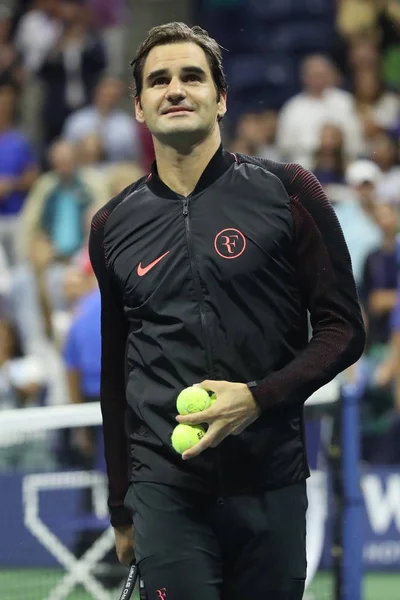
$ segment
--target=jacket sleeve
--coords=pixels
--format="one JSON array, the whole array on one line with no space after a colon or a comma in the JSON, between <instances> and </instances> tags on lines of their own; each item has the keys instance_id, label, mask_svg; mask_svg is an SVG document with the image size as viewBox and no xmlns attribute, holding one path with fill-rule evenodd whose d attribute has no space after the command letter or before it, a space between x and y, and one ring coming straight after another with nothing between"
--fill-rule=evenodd
<instances>
[{"instance_id":1,"label":"jacket sleeve","mask_svg":"<svg viewBox=\"0 0 400 600\"><path fill-rule=\"evenodd\" d=\"M271 374L251 388L254 397L262 410L279 406L302 403L319 388L327 383L345 369L358 360L364 350L365 332L348 250L336 215L320 184L312 174L297 164L280 165L276 173L281 179L290 198L293 223L294 255L299 291L311 318L312 336L308 344L292 361L279 371Z\"/></svg>"},{"instance_id":2,"label":"jacket sleeve","mask_svg":"<svg viewBox=\"0 0 400 600\"><path fill-rule=\"evenodd\" d=\"M125 352L128 334L128 324L124 314L121 295L109 271L103 245L104 230L109 214L107 206L96 213L92 221L89 242L89 252L91 263L98 281L101 295L101 326L102 346L101 369L101 385L100 398L103 423L104 446L109 488L108 502L111 518L111 523L114 527L132 524L132 518L130 511L124 506L124 500L129 484L129 448L125 425L127 405L125 387Z\"/></svg>"}]
</instances>

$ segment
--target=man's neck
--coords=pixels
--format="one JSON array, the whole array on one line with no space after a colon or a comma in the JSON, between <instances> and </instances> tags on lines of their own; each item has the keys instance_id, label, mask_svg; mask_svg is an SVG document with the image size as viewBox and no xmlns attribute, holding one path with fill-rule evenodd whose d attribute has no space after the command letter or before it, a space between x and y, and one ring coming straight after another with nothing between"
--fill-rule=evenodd
<instances>
[{"instance_id":1,"label":"man's neck","mask_svg":"<svg viewBox=\"0 0 400 600\"><path fill-rule=\"evenodd\" d=\"M104 106L98 105L97 104L96 109L99 115L103 118L107 117L112 112L113 108L108 106Z\"/></svg>"},{"instance_id":2,"label":"man's neck","mask_svg":"<svg viewBox=\"0 0 400 600\"><path fill-rule=\"evenodd\" d=\"M192 193L205 169L221 144L221 140L218 127L217 132L200 143L194 146L184 153L170 147L160 144L155 138L154 143L158 174L159 178L172 190L176 193L186 197Z\"/></svg>"},{"instance_id":3,"label":"man's neck","mask_svg":"<svg viewBox=\"0 0 400 600\"><path fill-rule=\"evenodd\" d=\"M306 92L309 97L315 100L319 100L323 99L326 89L322 90L309 90Z\"/></svg>"}]
</instances>

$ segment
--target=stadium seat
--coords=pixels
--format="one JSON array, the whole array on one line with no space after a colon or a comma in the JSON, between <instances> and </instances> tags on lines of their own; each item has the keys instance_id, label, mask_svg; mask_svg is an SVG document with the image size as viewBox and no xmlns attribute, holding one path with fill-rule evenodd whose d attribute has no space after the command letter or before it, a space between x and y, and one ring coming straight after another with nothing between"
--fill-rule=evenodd
<instances>
[{"instance_id":1,"label":"stadium seat","mask_svg":"<svg viewBox=\"0 0 400 600\"><path fill-rule=\"evenodd\" d=\"M334 3L330 0L248 0L248 9L251 14L260 19L266 19L268 23L283 22L289 20L296 20L299 18L305 18L309 21L311 19L319 19L328 22L332 22L334 15Z\"/></svg>"},{"instance_id":2,"label":"stadium seat","mask_svg":"<svg viewBox=\"0 0 400 600\"><path fill-rule=\"evenodd\" d=\"M297 76L296 63L288 57L283 54L269 54L264 56L247 54L226 61L226 69L230 86L235 92L239 92L244 89L251 87L264 87L271 86L272 88L293 87L293 82L297 80Z\"/></svg>"},{"instance_id":3,"label":"stadium seat","mask_svg":"<svg viewBox=\"0 0 400 600\"><path fill-rule=\"evenodd\" d=\"M276 52L298 54L303 54L321 52L329 52L334 42L334 31L332 25L320 22L315 23L305 22L296 22L292 21L280 26L271 26L267 27L260 22L255 28L253 34L254 51L268 52Z\"/></svg>"}]
</instances>

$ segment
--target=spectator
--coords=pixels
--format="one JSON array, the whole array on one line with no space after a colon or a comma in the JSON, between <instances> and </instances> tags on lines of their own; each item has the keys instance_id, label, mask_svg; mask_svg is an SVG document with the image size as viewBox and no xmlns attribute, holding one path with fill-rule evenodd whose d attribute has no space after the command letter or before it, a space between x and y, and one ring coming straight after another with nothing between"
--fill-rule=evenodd
<instances>
[{"instance_id":1,"label":"spectator","mask_svg":"<svg viewBox=\"0 0 400 600\"><path fill-rule=\"evenodd\" d=\"M128 15L125 0L88 0L88 4L92 11L95 24L99 28L107 50L108 64L108 72L116 76L121 75L124 63L124 49L125 33L123 25Z\"/></svg>"},{"instance_id":2,"label":"spectator","mask_svg":"<svg viewBox=\"0 0 400 600\"><path fill-rule=\"evenodd\" d=\"M326 58L322 56L310 56L304 62L302 68L303 91L287 102L282 109L279 117L278 130L278 147L285 160L299 163L306 168L310 168L312 164L312 158L318 146L322 128L327 122L343 129L346 158L355 158L363 149L360 123L355 110L354 100L349 93L336 87L336 74L332 63Z\"/></svg>"},{"instance_id":3,"label":"spectator","mask_svg":"<svg viewBox=\"0 0 400 600\"><path fill-rule=\"evenodd\" d=\"M16 328L12 322L3 318L0 322L0 410L15 408L23 408L38 405L40 401L40 395L44 392L46 384L46 378L42 367L37 357L33 355L24 355L21 347ZM49 447L45 438L41 433L26 435L21 439L21 434L2 435L0 441L0 471L13 471L18 470L26 472L39 469L44 470L52 468L53 463Z\"/></svg>"},{"instance_id":4,"label":"spectator","mask_svg":"<svg viewBox=\"0 0 400 600\"><path fill-rule=\"evenodd\" d=\"M387 355L376 370L374 378L376 389L380 393L379 404L375 409L381 412L386 408L385 421L384 420L385 429L384 434L377 439L373 439L373 445L372 458L375 463L381 465L400 465L400 446L399 442L400 434L400 297L397 293L396 298L395 306L390 319L391 329L391 337ZM389 396L393 405L384 402L385 390L390 390Z\"/></svg>"},{"instance_id":5,"label":"spectator","mask_svg":"<svg viewBox=\"0 0 400 600\"><path fill-rule=\"evenodd\" d=\"M145 173L136 163L117 163L110 166L107 170L107 178L110 197L113 197L120 193L124 188L141 178Z\"/></svg>"},{"instance_id":6,"label":"spectator","mask_svg":"<svg viewBox=\"0 0 400 600\"><path fill-rule=\"evenodd\" d=\"M352 76L356 73L362 71L379 70L380 66L380 58L378 48L378 44L376 40L373 36L363 35L354 37L350 41L347 63L348 64L350 76Z\"/></svg>"},{"instance_id":7,"label":"spectator","mask_svg":"<svg viewBox=\"0 0 400 600\"><path fill-rule=\"evenodd\" d=\"M339 128L329 124L323 126L321 133L320 145L315 154L314 164L312 170L322 185L340 184L344 184L345 178L345 163L343 131Z\"/></svg>"},{"instance_id":8,"label":"spectator","mask_svg":"<svg viewBox=\"0 0 400 600\"><path fill-rule=\"evenodd\" d=\"M335 210L344 234L349 250L352 261L353 270L356 283L360 287L362 283L363 268L367 255L381 243L382 234L375 221L375 215L376 187L379 181L381 174L379 167L371 161L358 160L348 166L346 173L346 180L350 188L351 194L349 198L334 205Z\"/></svg>"},{"instance_id":9,"label":"spectator","mask_svg":"<svg viewBox=\"0 0 400 600\"><path fill-rule=\"evenodd\" d=\"M400 172L398 142L393 137L385 133L381 133L372 140L370 154L373 159L380 168L383 173L378 186L378 193L379 199L388 202L394 203L400 206Z\"/></svg>"},{"instance_id":10,"label":"spectator","mask_svg":"<svg viewBox=\"0 0 400 600\"><path fill-rule=\"evenodd\" d=\"M10 38L10 30L11 26L10 13L5 6L1 5L0 8L0 85L6 84L18 87L23 83L23 74L19 60Z\"/></svg>"},{"instance_id":11,"label":"spectator","mask_svg":"<svg viewBox=\"0 0 400 600\"><path fill-rule=\"evenodd\" d=\"M89 262L87 268L80 271L81 280L81 296L77 298L74 314L65 341L63 352L64 359L67 370L68 389L71 402L75 404L99 401L100 387L101 342L100 327L100 312L101 306L100 295L94 275ZM80 464L83 468L93 468L94 464L96 445L95 428L79 428L75 433L75 444Z\"/></svg>"},{"instance_id":12,"label":"spectator","mask_svg":"<svg viewBox=\"0 0 400 600\"><path fill-rule=\"evenodd\" d=\"M26 137L15 128L14 123L16 108L16 89L9 85L2 85L0 89L0 215L16 215L22 207L26 193L31 187L38 175L38 171L31 147Z\"/></svg>"},{"instance_id":13,"label":"spectator","mask_svg":"<svg viewBox=\"0 0 400 600\"><path fill-rule=\"evenodd\" d=\"M16 110L16 90L9 85L2 85L0 89L0 239L4 245L10 260L14 261L14 241L16 218L22 208L27 193L38 176L38 171L31 147L27 138L14 127L14 118Z\"/></svg>"},{"instance_id":14,"label":"spectator","mask_svg":"<svg viewBox=\"0 0 400 600\"><path fill-rule=\"evenodd\" d=\"M397 94L385 90L378 70L359 70L354 75L354 90L357 112L362 125L364 136L368 142L378 133L385 129L390 129L395 126L400 115L400 100Z\"/></svg>"},{"instance_id":15,"label":"spectator","mask_svg":"<svg viewBox=\"0 0 400 600\"><path fill-rule=\"evenodd\" d=\"M59 0L35 0L31 5L26 13L21 16L17 24L14 39L15 46L22 60L24 68L24 83L19 101L21 126L25 132L39 148L42 142L42 129L40 121L40 108L43 102L41 85L36 75L46 56L59 41L62 34L62 26L58 12Z\"/></svg>"},{"instance_id":16,"label":"spectator","mask_svg":"<svg viewBox=\"0 0 400 600\"><path fill-rule=\"evenodd\" d=\"M101 140L97 134L88 134L80 139L76 145L78 161L80 166L93 169L100 174L108 163L106 161L105 151Z\"/></svg>"},{"instance_id":17,"label":"spectator","mask_svg":"<svg viewBox=\"0 0 400 600\"><path fill-rule=\"evenodd\" d=\"M115 77L107 76L98 83L93 106L81 109L67 119L64 129L64 135L69 141L76 142L89 135L97 135L101 141L105 152L106 160L113 162L128 160L137 160L140 156L141 151L139 134L133 117L118 107L123 95L124 87L121 81Z\"/></svg>"},{"instance_id":18,"label":"spectator","mask_svg":"<svg viewBox=\"0 0 400 600\"><path fill-rule=\"evenodd\" d=\"M99 401L100 383L100 363L101 347L100 324L100 296L97 284L89 260L75 269L74 276L81 278L78 286L74 285L75 291L79 290L75 298L72 320L66 336L63 353L67 369L71 403ZM67 286L71 284L71 271L66 282Z\"/></svg>"},{"instance_id":19,"label":"spectator","mask_svg":"<svg viewBox=\"0 0 400 600\"><path fill-rule=\"evenodd\" d=\"M77 251L81 249L86 240L86 218L87 212L106 203L109 196L103 181L89 170L79 168L76 162L76 151L74 146L62 140L53 144L49 153L52 170L41 176L29 196L21 217L19 255L23 262L19 266L15 275L16 293L24 291L18 306L18 321L23 334L43 338L43 326L48 336L55 337L58 330L56 320L59 314L67 310L68 304L63 292L63 283L66 271ZM38 297L41 302L38 315Z\"/></svg>"},{"instance_id":20,"label":"spectator","mask_svg":"<svg viewBox=\"0 0 400 600\"><path fill-rule=\"evenodd\" d=\"M42 64L46 56L49 52L58 42L62 34L62 25L59 19L58 0L37 0L33 2L32 8L19 20L14 39L16 48L22 57L25 70L29 73L36 73Z\"/></svg>"},{"instance_id":21,"label":"spectator","mask_svg":"<svg viewBox=\"0 0 400 600\"><path fill-rule=\"evenodd\" d=\"M400 8L397 0L340 0L338 7L338 30L346 39L351 41L360 36L367 36L376 40L383 60L383 70L384 80L386 84L399 89L400 85L400 48L398 30L400 23Z\"/></svg>"},{"instance_id":22,"label":"spectator","mask_svg":"<svg viewBox=\"0 0 400 600\"><path fill-rule=\"evenodd\" d=\"M88 28L87 15L83 0L60 0L60 17L64 27L61 39L47 54L38 72L44 86L43 125L45 145L47 145L60 135L66 119L72 112L88 105L93 99L95 88L106 66L106 59L104 47L101 41L95 33Z\"/></svg>"},{"instance_id":23,"label":"spectator","mask_svg":"<svg viewBox=\"0 0 400 600\"><path fill-rule=\"evenodd\" d=\"M108 195L102 184L90 171L80 168L77 162L77 154L75 146L64 140L59 140L52 145L49 152L49 160L52 170L42 175L39 179L29 195L27 202L21 217L21 231L20 258L28 258L36 237L40 238L44 235L51 244L52 250L51 254L63 258L71 257L81 247L84 240L84 230L83 221L85 213L91 205L102 206L108 200Z\"/></svg>"},{"instance_id":24,"label":"spectator","mask_svg":"<svg viewBox=\"0 0 400 600\"><path fill-rule=\"evenodd\" d=\"M235 136L231 143L232 150L238 152L248 155L257 156L274 160L279 160L279 152L275 144L277 121L277 115L275 111L269 110L255 113L245 113L239 117L236 127Z\"/></svg>"},{"instance_id":25,"label":"spectator","mask_svg":"<svg viewBox=\"0 0 400 600\"><path fill-rule=\"evenodd\" d=\"M91 289L78 300L64 346L64 357L67 368L69 386L71 402L76 403L99 401L101 340L100 333L100 295L95 281L92 276Z\"/></svg>"},{"instance_id":26,"label":"spectator","mask_svg":"<svg viewBox=\"0 0 400 600\"><path fill-rule=\"evenodd\" d=\"M397 239L399 216L397 210L388 204L378 204L375 208L376 221L383 234L381 245L367 256L364 266L361 294L369 325L368 330L368 348L387 344L390 337L390 317L395 304L398 281L398 264L400 257L400 245Z\"/></svg>"}]
</instances>

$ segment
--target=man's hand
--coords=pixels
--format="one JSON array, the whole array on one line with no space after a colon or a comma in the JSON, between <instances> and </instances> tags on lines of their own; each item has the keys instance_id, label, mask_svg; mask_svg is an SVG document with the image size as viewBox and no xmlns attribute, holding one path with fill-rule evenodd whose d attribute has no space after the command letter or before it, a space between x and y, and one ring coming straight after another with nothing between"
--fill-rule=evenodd
<instances>
[{"instance_id":1,"label":"man's hand","mask_svg":"<svg viewBox=\"0 0 400 600\"><path fill-rule=\"evenodd\" d=\"M55 257L55 253L54 248L50 240L45 236L41 234L37 234L33 239L30 248L30 261L33 267L36 272L41 273L51 264Z\"/></svg>"},{"instance_id":2,"label":"man's hand","mask_svg":"<svg viewBox=\"0 0 400 600\"><path fill-rule=\"evenodd\" d=\"M134 529L132 524L127 526L114 527L115 541L116 551L119 562L124 565L129 566L134 558Z\"/></svg>"},{"instance_id":3,"label":"man's hand","mask_svg":"<svg viewBox=\"0 0 400 600\"><path fill-rule=\"evenodd\" d=\"M197 456L207 448L216 446L229 435L238 435L259 417L261 412L246 384L223 381L216 381L206 380L198 385L203 388L215 392L217 399L209 409L200 412L187 415L178 415L176 420L180 423L191 424L207 423L209 427L204 437L192 448L184 452L182 456L184 460Z\"/></svg>"}]
</instances>

